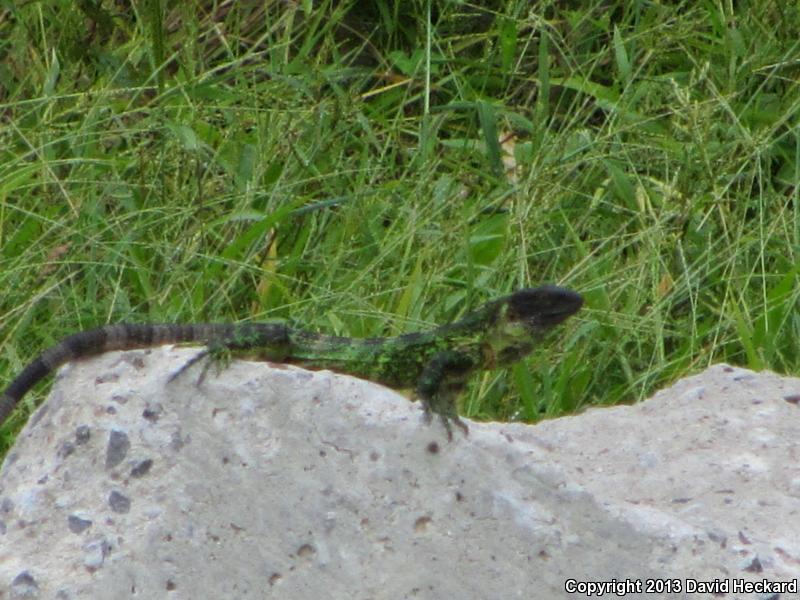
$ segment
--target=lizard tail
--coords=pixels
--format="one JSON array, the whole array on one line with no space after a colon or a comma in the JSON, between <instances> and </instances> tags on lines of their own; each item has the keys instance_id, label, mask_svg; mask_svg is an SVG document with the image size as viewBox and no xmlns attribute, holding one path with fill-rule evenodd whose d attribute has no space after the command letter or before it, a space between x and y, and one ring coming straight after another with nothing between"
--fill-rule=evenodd
<instances>
[{"instance_id":1,"label":"lizard tail","mask_svg":"<svg viewBox=\"0 0 800 600\"><path fill-rule=\"evenodd\" d=\"M212 324L178 325L170 324L117 324L80 332L67 337L57 344L48 349L26 366L23 370L8 386L0 398L0 425L4 422L27 392L37 383L46 377L60 366L73 359L82 358L116 350L135 349L174 343L205 341L217 336L226 336L230 325Z\"/></svg>"}]
</instances>

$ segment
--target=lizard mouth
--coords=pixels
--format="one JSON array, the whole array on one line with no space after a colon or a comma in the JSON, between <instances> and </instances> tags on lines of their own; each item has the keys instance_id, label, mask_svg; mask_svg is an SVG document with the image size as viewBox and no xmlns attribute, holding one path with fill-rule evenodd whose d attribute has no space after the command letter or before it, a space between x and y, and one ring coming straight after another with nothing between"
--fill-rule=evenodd
<instances>
[{"instance_id":1,"label":"lizard mouth","mask_svg":"<svg viewBox=\"0 0 800 600\"><path fill-rule=\"evenodd\" d=\"M528 288L517 291L509 297L509 318L516 320L525 321L537 327L548 328L559 324L577 312L582 306L584 301L581 295L569 289L551 285L547 285L536 288Z\"/></svg>"}]
</instances>

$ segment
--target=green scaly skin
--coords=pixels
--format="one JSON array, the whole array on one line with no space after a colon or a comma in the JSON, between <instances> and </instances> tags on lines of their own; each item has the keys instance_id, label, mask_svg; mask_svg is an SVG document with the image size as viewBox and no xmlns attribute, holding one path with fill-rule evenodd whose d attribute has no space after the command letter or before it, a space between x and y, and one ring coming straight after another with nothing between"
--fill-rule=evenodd
<instances>
[{"instance_id":1,"label":"green scaly skin","mask_svg":"<svg viewBox=\"0 0 800 600\"><path fill-rule=\"evenodd\" d=\"M292 364L313 369L329 369L379 383L395 389L412 389L422 402L428 421L433 413L438 414L452 440L451 421L467 433L468 428L457 415L457 400L473 372L511 365L530 353L543 334L579 310L584 300L577 293L555 286L543 286L538 288L527 288L488 303L457 321L428 331L387 338L358 339L317 334L275 323L211 324L130 324L112 325L78 333L66 338L31 362L9 385L0 398L0 425L6 419L27 391L39 381L68 361L110 351L143 348L174 343L202 344L207 348L186 364L176 375L207 355L219 361L226 357L247 358Z\"/></svg>"}]
</instances>

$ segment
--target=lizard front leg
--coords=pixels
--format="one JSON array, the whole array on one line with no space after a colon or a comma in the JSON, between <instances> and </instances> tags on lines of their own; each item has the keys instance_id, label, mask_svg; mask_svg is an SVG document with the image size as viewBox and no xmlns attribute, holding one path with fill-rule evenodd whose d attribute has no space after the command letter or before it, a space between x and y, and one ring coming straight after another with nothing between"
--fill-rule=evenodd
<instances>
[{"instance_id":1,"label":"lizard front leg","mask_svg":"<svg viewBox=\"0 0 800 600\"><path fill-rule=\"evenodd\" d=\"M423 404L426 420L430 422L433 412L437 414L445 427L449 440L453 440L451 422L456 424L467 435L469 431L468 427L459 417L457 411L457 399L464 390L469 376L475 366L474 360L467 354L451 350L445 350L437 353L430 359L423 369L417 381L415 391L417 396Z\"/></svg>"}]
</instances>

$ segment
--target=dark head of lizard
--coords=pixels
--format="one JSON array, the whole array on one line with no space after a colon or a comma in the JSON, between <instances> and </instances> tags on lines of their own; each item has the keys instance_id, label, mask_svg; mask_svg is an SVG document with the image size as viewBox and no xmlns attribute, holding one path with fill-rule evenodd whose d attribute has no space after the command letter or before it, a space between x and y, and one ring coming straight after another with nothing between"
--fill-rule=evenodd
<instances>
[{"instance_id":1,"label":"dark head of lizard","mask_svg":"<svg viewBox=\"0 0 800 600\"><path fill-rule=\"evenodd\" d=\"M325 335L289 327L281 323L263 322L232 324L126 324L112 325L73 334L47 350L25 367L0 396L0 424L4 421L30 388L65 362L115 350L125 350L177 343L204 345L213 358L222 355L294 364L312 369L329 369L363 378L395 388L412 389L423 404L427 415L439 414L451 438L451 421L467 431L457 412L457 397L464 389L470 375L476 371L509 365L530 353L543 334L579 310L583 302L581 295L567 289L549 285L536 288L527 288L485 304L457 321L428 331L386 338L359 339Z\"/></svg>"},{"instance_id":2,"label":"dark head of lizard","mask_svg":"<svg viewBox=\"0 0 800 600\"><path fill-rule=\"evenodd\" d=\"M583 303L583 298L573 291L555 286L544 286L537 288L529 288L518 291L506 298L506 305L501 310L495 335L486 338L490 344L495 366L506 366L519 360L532 350L536 341L548 330L564 321L579 310Z\"/></svg>"},{"instance_id":3,"label":"dark head of lizard","mask_svg":"<svg viewBox=\"0 0 800 600\"><path fill-rule=\"evenodd\" d=\"M552 286L543 286L538 288L527 288L518 291L507 297L508 304L507 315L508 320L524 322L530 331L543 330L559 324L578 311L583 306L583 297L568 289Z\"/></svg>"}]
</instances>

